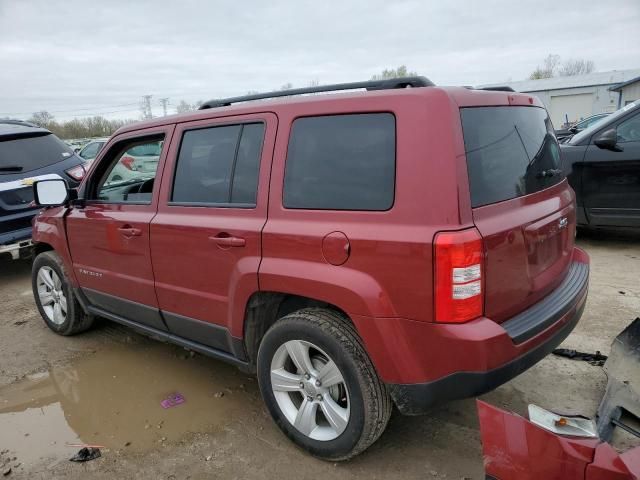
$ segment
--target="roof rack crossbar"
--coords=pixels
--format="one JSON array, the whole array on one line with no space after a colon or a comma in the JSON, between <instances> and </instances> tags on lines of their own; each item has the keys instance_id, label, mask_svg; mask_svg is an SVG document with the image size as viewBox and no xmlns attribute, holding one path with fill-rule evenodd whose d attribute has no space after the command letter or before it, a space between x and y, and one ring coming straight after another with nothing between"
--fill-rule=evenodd
<instances>
[{"instance_id":1,"label":"roof rack crossbar","mask_svg":"<svg viewBox=\"0 0 640 480\"><path fill-rule=\"evenodd\" d=\"M326 85L275 91L227 98L210 100L202 104L199 108L199 110L227 106L236 103L265 99L325 92L339 91L361 89L365 89L369 91L378 90L395 89L411 87L427 87L434 86L434 83L425 77L421 76L415 76L382 80L376 80Z\"/></svg>"}]
</instances>

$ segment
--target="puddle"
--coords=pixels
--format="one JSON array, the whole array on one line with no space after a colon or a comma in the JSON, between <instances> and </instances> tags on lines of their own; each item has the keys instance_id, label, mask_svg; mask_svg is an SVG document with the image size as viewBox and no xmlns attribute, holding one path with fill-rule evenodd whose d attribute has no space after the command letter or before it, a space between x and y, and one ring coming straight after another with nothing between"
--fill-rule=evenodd
<instances>
[{"instance_id":1,"label":"puddle","mask_svg":"<svg viewBox=\"0 0 640 480\"><path fill-rule=\"evenodd\" d=\"M163 443L178 441L187 433L213 431L230 422L237 415L261 408L257 384L235 368L214 360L199 356L184 359L186 351L163 344L119 346L84 358L63 367L52 368L47 372L31 376L0 389L0 451L9 450L7 455L26 465L51 457L67 460L78 448L66 447L67 442L100 445L107 448L141 451L159 447ZM186 402L166 410L161 407L160 402L174 392L182 393Z\"/></svg>"}]
</instances>

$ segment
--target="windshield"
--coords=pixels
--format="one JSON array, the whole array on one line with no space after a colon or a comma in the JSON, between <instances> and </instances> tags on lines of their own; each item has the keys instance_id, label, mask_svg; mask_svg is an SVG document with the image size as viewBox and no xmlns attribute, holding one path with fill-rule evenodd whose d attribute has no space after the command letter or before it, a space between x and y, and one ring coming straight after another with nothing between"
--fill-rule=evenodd
<instances>
[{"instance_id":1,"label":"windshield","mask_svg":"<svg viewBox=\"0 0 640 480\"><path fill-rule=\"evenodd\" d=\"M0 140L0 175L27 172L48 166L61 161L72 156L74 152L65 144L54 135L50 133L42 135L6 140Z\"/></svg>"},{"instance_id":2,"label":"windshield","mask_svg":"<svg viewBox=\"0 0 640 480\"><path fill-rule=\"evenodd\" d=\"M575 145L580 144L584 140L590 137L597 129L601 128L604 122L597 122L573 136L567 143L571 145ZM612 123L624 115L630 110L635 108L640 107L640 100L636 100L635 102L629 104L606 117L605 117L608 123Z\"/></svg>"}]
</instances>

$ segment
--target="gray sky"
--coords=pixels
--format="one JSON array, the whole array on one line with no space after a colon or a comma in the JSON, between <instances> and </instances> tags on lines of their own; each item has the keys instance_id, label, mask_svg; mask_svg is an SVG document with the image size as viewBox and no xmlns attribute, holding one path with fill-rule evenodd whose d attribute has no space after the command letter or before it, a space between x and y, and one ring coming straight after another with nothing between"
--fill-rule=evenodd
<instances>
[{"instance_id":1,"label":"gray sky","mask_svg":"<svg viewBox=\"0 0 640 480\"><path fill-rule=\"evenodd\" d=\"M28 117L34 111L46 109L60 119L100 113L112 118L138 118L140 95L153 94L154 114L160 114L159 98L169 96L171 113L181 98L190 101L275 89L290 81L295 86L304 86L314 79L324 83L364 80L386 68L403 64L441 85L479 84L524 79L548 53L592 59L598 71L640 68L640 0L583 0L576 2L537 0L416 1L368 0L364 1L250 0L222 1L47 0L0 0L0 116Z\"/></svg>"}]
</instances>

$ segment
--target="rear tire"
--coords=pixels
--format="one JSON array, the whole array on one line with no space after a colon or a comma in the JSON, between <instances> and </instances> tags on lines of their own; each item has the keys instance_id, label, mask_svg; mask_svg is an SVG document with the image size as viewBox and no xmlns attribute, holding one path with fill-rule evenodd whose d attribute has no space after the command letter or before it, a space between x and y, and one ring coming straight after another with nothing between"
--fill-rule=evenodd
<instances>
[{"instance_id":1,"label":"rear tire","mask_svg":"<svg viewBox=\"0 0 640 480\"><path fill-rule=\"evenodd\" d=\"M68 336L80 333L87 330L93 325L94 317L85 313L77 300L69 283L63 263L58 254L53 251L48 251L40 254L35 258L32 268L32 287L35 301L38 309L47 326L58 335Z\"/></svg>"},{"instance_id":2,"label":"rear tire","mask_svg":"<svg viewBox=\"0 0 640 480\"><path fill-rule=\"evenodd\" d=\"M278 426L292 441L318 458L333 461L346 460L362 452L374 443L385 430L392 411L392 403L385 384L380 381L355 329L348 319L331 310L318 308L308 308L290 314L280 319L267 331L260 344L257 361L258 380L263 398L271 415Z\"/></svg>"}]
</instances>

